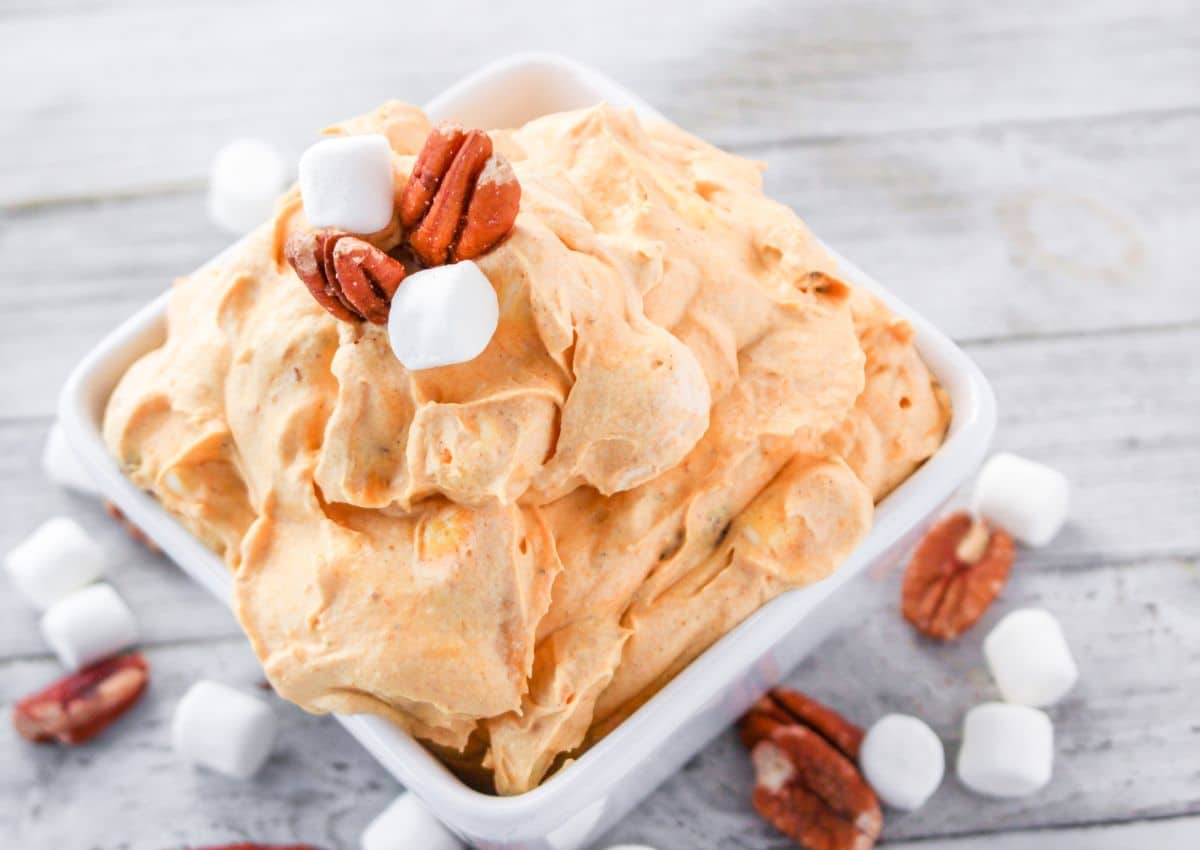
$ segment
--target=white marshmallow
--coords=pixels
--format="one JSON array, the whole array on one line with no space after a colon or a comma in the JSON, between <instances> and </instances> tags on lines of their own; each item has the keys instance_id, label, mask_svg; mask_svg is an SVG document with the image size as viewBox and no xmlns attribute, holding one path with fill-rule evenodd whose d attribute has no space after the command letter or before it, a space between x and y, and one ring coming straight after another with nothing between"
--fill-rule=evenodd
<instances>
[{"instance_id":1,"label":"white marshmallow","mask_svg":"<svg viewBox=\"0 0 1200 850\"><path fill-rule=\"evenodd\" d=\"M362 834L360 842L361 850L461 850L463 844L437 820L424 804L413 794L404 792L370 823Z\"/></svg>"},{"instance_id":2,"label":"white marshmallow","mask_svg":"<svg viewBox=\"0 0 1200 850\"><path fill-rule=\"evenodd\" d=\"M188 760L229 776L245 779L256 773L269 757L276 737L276 718L270 707L264 702L233 687L210 680L200 680L193 684L176 706L171 729L173 747L176 752Z\"/></svg>"},{"instance_id":3,"label":"white marshmallow","mask_svg":"<svg viewBox=\"0 0 1200 850\"><path fill-rule=\"evenodd\" d=\"M606 850L656 850L653 848L648 845L642 845L622 844L620 845L615 845L611 846Z\"/></svg>"},{"instance_id":4,"label":"white marshmallow","mask_svg":"<svg viewBox=\"0 0 1200 850\"><path fill-rule=\"evenodd\" d=\"M1013 611L996 624L984 641L983 648L987 663L1005 701L1035 707L1045 707L1057 703L1071 690L1078 678L1078 670L1058 620L1048 611L1030 608Z\"/></svg>"},{"instance_id":5,"label":"white marshmallow","mask_svg":"<svg viewBox=\"0 0 1200 850\"><path fill-rule=\"evenodd\" d=\"M945 755L941 742L931 728L918 718L900 714L888 714L873 724L864 737L859 756L859 764L867 780L884 803L901 810L914 810L921 807L938 788L944 776Z\"/></svg>"},{"instance_id":6,"label":"white marshmallow","mask_svg":"<svg viewBox=\"0 0 1200 850\"><path fill-rule=\"evenodd\" d=\"M1000 453L991 457L984 465L975 484L972 502L973 510L1027 545L1037 547L1046 545L1061 529L1067 518L1069 506L1069 482L1060 472L1042 464L1007 453Z\"/></svg>"},{"instance_id":7,"label":"white marshmallow","mask_svg":"<svg viewBox=\"0 0 1200 850\"><path fill-rule=\"evenodd\" d=\"M95 482L79 461L74 451L68 444L62 427L56 422L51 428L44 445L41 461L44 474L55 484L81 493L95 495L99 493Z\"/></svg>"},{"instance_id":8,"label":"white marshmallow","mask_svg":"<svg viewBox=\"0 0 1200 850\"><path fill-rule=\"evenodd\" d=\"M376 232L388 226L392 219L394 201L391 147L383 135L359 135L324 140L307 149L299 161L299 181L305 216L314 227L334 227L355 233L366 234Z\"/></svg>"},{"instance_id":9,"label":"white marshmallow","mask_svg":"<svg viewBox=\"0 0 1200 850\"><path fill-rule=\"evenodd\" d=\"M282 156L268 143L256 139L238 139L219 149L210 167L208 206L210 216L216 225L229 232L239 234L247 232L262 223L272 215L276 199L288 178L288 165Z\"/></svg>"},{"instance_id":10,"label":"white marshmallow","mask_svg":"<svg viewBox=\"0 0 1200 850\"><path fill-rule=\"evenodd\" d=\"M44 609L97 579L104 573L106 562L104 550L73 520L67 517L56 517L45 522L28 537L9 552L5 560L6 569L17 588L37 608Z\"/></svg>"},{"instance_id":11,"label":"white marshmallow","mask_svg":"<svg viewBox=\"0 0 1200 850\"><path fill-rule=\"evenodd\" d=\"M1053 729L1049 717L1040 710L1025 706L1003 703L984 703L971 709L965 717L962 742L957 761L957 774L964 785L979 794L996 797L1018 797L1030 794L1044 787L1051 777L1053 761Z\"/></svg>"},{"instance_id":12,"label":"white marshmallow","mask_svg":"<svg viewBox=\"0 0 1200 850\"><path fill-rule=\"evenodd\" d=\"M114 655L136 643L138 638L137 625L130 610L124 601L108 583L99 583L80 590L55 603L46 611L41 620L41 632L64 666L71 670L77 670L98 661Z\"/></svg>"},{"instance_id":13,"label":"white marshmallow","mask_svg":"<svg viewBox=\"0 0 1200 850\"><path fill-rule=\"evenodd\" d=\"M440 266L420 271L406 278L398 288L391 303L388 330L393 351L404 366L411 371L468 362L481 354L487 347L498 325L499 307L495 291L488 279L474 262L464 261L450 265Z\"/></svg>"}]
</instances>

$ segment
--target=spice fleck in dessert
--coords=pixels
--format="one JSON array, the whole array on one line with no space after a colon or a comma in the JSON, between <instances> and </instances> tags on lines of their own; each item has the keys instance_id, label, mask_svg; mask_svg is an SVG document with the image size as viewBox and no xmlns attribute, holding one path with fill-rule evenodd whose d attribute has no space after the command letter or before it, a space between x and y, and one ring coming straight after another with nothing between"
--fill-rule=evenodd
<instances>
[{"instance_id":1,"label":"spice fleck in dessert","mask_svg":"<svg viewBox=\"0 0 1200 850\"><path fill-rule=\"evenodd\" d=\"M319 291L289 260L291 238L316 231L296 190L282 200L274 217L218 262L178 282L172 295L165 342L129 368L108 402L103 434L125 473L229 562L238 617L278 694L312 711L368 712L390 718L423 740L468 783L507 795L530 790L621 722L701 652L771 598L829 576L867 534L874 506L940 446L949 417L948 403L913 345L912 329L872 296L840 281L836 265L792 211L762 195L760 165L718 150L674 127L605 106L546 116L514 130L464 131L459 152L421 153L434 130L419 109L394 103L331 129L335 137L374 135L387 140L392 168L393 220L378 231L352 234L336 243ZM482 352L433 368L406 369L393 351L380 303L406 287L376 270L394 268L357 242L412 270L470 258L494 290L499 316ZM367 282L356 294L341 270L356 250ZM509 210L518 203L510 223L475 211L475 202Z\"/></svg>"}]
</instances>

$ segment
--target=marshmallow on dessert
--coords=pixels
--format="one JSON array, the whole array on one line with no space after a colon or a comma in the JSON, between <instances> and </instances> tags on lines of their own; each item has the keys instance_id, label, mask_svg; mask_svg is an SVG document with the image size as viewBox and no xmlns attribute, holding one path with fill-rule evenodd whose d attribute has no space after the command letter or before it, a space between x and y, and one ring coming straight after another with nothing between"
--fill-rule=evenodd
<instances>
[{"instance_id":1,"label":"marshmallow on dessert","mask_svg":"<svg viewBox=\"0 0 1200 850\"><path fill-rule=\"evenodd\" d=\"M61 425L56 422L51 428L44 445L41 461L44 474L55 484L82 493L94 495L100 493L94 481L79 461L76 455L67 442Z\"/></svg>"},{"instance_id":2,"label":"marshmallow on dessert","mask_svg":"<svg viewBox=\"0 0 1200 850\"><path fill-rule=\"evenodd\" d=\"M283 157L268 143L255 139L238 139L226 145L218 151L210 167L208 206L210 217L222 229L239 234L247 232L271 217L276 199L288 179L288 166Z\"/></svg>"},{"instance_id":3,"label":"marshmallow on dessert","mask_svg":"<svg viewBox=\"0 0 1200 850\"><path fill-rule=\"evenodd\" d=\"M136 643L138 636L136 623L130 610L124 601L108 583L98 583L84 588L54 603L43 615L41 621L42 634L63 665L71 670L77 670L118 653Z\"/></svg>"},{"instance_id":4,"label":"marshmallow on dessert","mask_svg":"<svg viewBox=\"0 0 1200 850\"><path fill-rule=\"evenodd\" d=\"M398 797L371 822L362 834L360 844L361 850L461 850L463 844L439 822L419 799L408 791Z\"/></svg>"},{"instance_id":5,"label":"marshmallow on dessert","mask_svg":"<svg viewBox=\"0 0 1200 850\"><path fill-rule=\"evenodd\" d=\"M176 706L172 723L172 742L176 751L188 760L229 776L246 779L258 771L271 753L276 735L276 719L270 707L262 701L228 685L209 680L201 680L192 685Z\"/></svg>"},{"instance_id":6,"label":"marshmallow on dessert","mask_svg":"<svg viewBox=\"0 0 1200 850\"><path fill-rule=\"evenodd\" d=\"M299 181L305 216L313 227L334 227L354 233L368 234L384 229L392 221L394 200L391 148L385 136L375 134L340 137L321 141L307 149L299 161Z\"/></svg>"},{"instance_id":7,"label":"marshmallow on dessert","mask_svg":"<svg viewBox=\"0 0 1200 850\"><path fill-rule=\"evenodd\" d=\"M1000 453L993 456L984 464L974 488L972 507L975 512L1005 530L1022 543L1035 547L1044 546L1056 535L1066 521L1069 503L1069 483L1061 473L1045 465L1007 453Z\"/></svg>"},{"instance_id":8,"label":"marshmallow on dessert","mask_svg":"<svg viewBox=\"0 0 1200 850\"><path fill-rule=\"evenodd\" d=\"M1007 615L993 628L984 641L983 647L988 666L1005 701L1035 707L1045 707L1057 703L1071 690L1078 678L1078 670L1058 620L1048 611L1030 608L1017 610Z\"/></svg>"},{"instance_id":9,"label":"marshmallow on dessert","mask_svg":"<svg viewBox=\"0 0 1200 850\"><path fill-rule=\"evenodd\" d=\"M391 302L388 329L392 350L404 366L411 371L468 362L481 354L487 347L496 329L499 318L499 306L495 291L488 279L473 261L462 262L425 269L404 279Z\"/></svg>"},{"instance_id":10,"label":"marshmallow on dessert","mask_svg":"<svg viewBox=\"0 0 1200 850\"><path fill-rule=\"evenodd\" d=\"M72 518L56 517L45 522L28 537L9 552L5 560L6 569L17 588L37 608L44 609L100 577L105 570L106 558L103 549Z\"/></svg>"},{"instance_id":11,"label":"marshmallow on dessert","mask_svg":"<svg viewBox=\"0 0 1200 850\"><path fill-rule=\"evenodd\" d=\"M918 718L900 714L891 714L883 717L870 727L862 742L858 761L866 779L884 803L898 809L914 810L922 806L937 789L943 779L945 758L941 742L931 728Z\"/></svg>"},{"instance_id":12,"label":"marshmallow on dessert","mask_svg":"<svg viewBox=\"0 0 1200 850\"><path fill-rule=\"evenodd\" d=\"M995 797L1018 797L1030 794L1044 787L1051 777L1053 761L1053 731L1051 721L1045 713L1035 708L1007 703L984 703L971 709L965 717L962 742L957 761L957 774L964 785L979 794Z\"/></svg>"}]
</instances>

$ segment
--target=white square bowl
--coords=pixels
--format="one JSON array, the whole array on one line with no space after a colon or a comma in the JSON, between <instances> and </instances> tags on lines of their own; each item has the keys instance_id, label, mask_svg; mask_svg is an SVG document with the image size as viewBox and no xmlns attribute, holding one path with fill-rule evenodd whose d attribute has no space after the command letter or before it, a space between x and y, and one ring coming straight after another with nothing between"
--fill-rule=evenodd
<instances>
[{"instance_id":1,"label":"white square bowl","mask_svg":"<svg viewBox=\"0 0 1200 850\"><path fill-rule=\"evenodd\" d=\"M891 565L904 555L916 535L983 460L995 423L995 399L983 375L958 347L923 318L834 251L844 278L877 294L913 326L919 351L952 400L953 416L947 439L936 454L878 506L873 527L864 541L832 576L812 586L780 595L708 649L641 708L585 754L532 791L513 797L488 796L467 787L410 736L383 719L363 715L337 717L362 745L457 834L480 847L498 850L575 850L600 835L777 682L842 619L848 594L836 593L872 565ZM74 370L62 392L58 412L68 440L101 489L189 575L228 603L232 579L224 562L163 510L157 501L124 478L102 442L100 427L105 404L118 379L135 359L163 343L167 293L162 294L107 336ZM546 113L589 106L601 101L634 109L646 118L662 118L650 105L597 72L552 54L521 54L491 65L453 86L426 106L433 119L453 118L468 126L511 127Z\"/></svg>"}]
</instances>

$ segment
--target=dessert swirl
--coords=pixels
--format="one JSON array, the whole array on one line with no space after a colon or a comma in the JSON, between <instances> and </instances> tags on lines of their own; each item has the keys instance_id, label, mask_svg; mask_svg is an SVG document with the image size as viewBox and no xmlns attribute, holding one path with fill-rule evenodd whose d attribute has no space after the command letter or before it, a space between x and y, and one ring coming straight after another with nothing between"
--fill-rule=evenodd
<instances>
[{"instance_id":1,"label":"dessert swirl","mask_svg":"<svg viewBox=\"0 0 1200 850\"><path fill-rule=\"evenodd\" d=\"M497 290L501 318L488 348L469 363L409 372L395 359L380 325L338 322L312 299L282 255L287 235L306 225L294 191L273 220L212 265L178 282L170 301L166 341L127 370L110 400L104 422L105 439L127 474L225 558L234 574L236 612L278 693L312 711L369 712L387 716L427 741L469 781L507 795L527 790L618 723L711 643L776 594L828 576L868 532L873 505L939 447L949 416L947 401L912 346L911 331L875 299L838 281L834 264L790 210L762 196L759 165L724 153L669 125L642 126L633 114L600 105L488 134L521 183L520 210L510 236L476 262ZM430 125L415 107L391 104L331 130L335 133L383 133L392 145L396 187L403 190Z\"/></svg>"}]
</instances>

